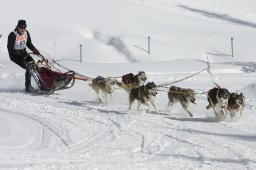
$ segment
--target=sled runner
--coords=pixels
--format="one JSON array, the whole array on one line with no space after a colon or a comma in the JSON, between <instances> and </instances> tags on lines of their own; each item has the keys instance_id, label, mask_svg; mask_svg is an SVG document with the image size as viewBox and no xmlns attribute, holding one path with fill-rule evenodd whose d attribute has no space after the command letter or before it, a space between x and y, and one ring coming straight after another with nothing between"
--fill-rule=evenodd
<instances>
[{"instance_id":1,"label":"sled runner","mask_svg":"<svg viewBox=\"0 0 256 170\"><path fill-rule=\"evenodd\" d=\"M47 94L52 94L55 90L59 90L71 88L74 84L75 82L75 78L74 80L75 73L74 71L70 71L63 73L61 72L52 65L42 56L39 56L43 59L36 61L38 62L32 62L28 64L28 68L31 74L38 86L42 93Z\"/></svg>"}]
</instances>

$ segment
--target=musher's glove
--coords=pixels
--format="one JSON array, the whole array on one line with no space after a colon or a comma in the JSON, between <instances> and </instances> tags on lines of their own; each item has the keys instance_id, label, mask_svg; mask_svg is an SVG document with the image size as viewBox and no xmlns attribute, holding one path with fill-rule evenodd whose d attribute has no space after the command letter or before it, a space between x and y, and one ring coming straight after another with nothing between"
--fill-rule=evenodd
<instances>
[{"instance_id":1,"label":"musher's glove","mask_svg":"<svg viewBox=\"0 0 256 170\"><path fill-rule=\"evenodd\" d=\"M40 53L36 48L33 50L33 54L38 55L40 55Z\"/></svg>"}]
</instances>

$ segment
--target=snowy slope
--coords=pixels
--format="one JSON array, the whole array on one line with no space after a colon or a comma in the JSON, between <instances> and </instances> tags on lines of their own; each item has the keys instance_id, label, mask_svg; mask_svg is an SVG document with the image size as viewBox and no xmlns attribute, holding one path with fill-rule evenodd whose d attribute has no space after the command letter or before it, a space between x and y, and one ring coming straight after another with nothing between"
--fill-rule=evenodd
<instances>
[{"instance_id":1,"label":"snowy slope","mask_svg":"<svg viewBox=\"0 0 256 170\"><path fill-rule=\"evenodd\" d=\"M15 26L18 20L22 18L27 20L29 29L34 43L37 47L58 59L67 59L67 58L79 60L79 44L83 44L83 52L84 62L128 62L133 61L130 58L140 61L163 61L184 58L196 58L205 59L207 52L223 57L231 55L231 37L234 37L234 54L237 59L244 60L255 61L255 50L254 46L251 42L255 41L255 20L256 16L254 8L254 2L247 0L242 2L227 0L223 1L181 0L150 0L146 1L134 0L130 1L124 0L77 0L74 2L63 2L59 0L45 0L38 4L33 1L29 0L28 5L18 1L13 2L9 1L3 4L7 7L2 9L0 18L4 24L0 24L0 30L3 35L2 40L5 43L9 33ZM151 36L151 54L149 55L135 46L142 48L147 50L147 37ZM23 9L22 15L9 15L9 9L16 11ZM118 44L109 43L114 39ZM54 51L54 41L55 43L55 54ZM4 17L5 14L10 17ZM2 48L5 53L6 49Z\"/></svg>"},{"instance_id":2,"label":"snowy slope","mask_svg":"<svg viewBox=\"0 0 256 170\"><path fill-rule=\"evenodd\" d=\"M155 169L256 169L255 124L255 96L256 78L254 58L256 3L248 0L241 1L235 0L192 0L107 0L79 0L65 3L59 0L37 2L30 0L25 3L17 0L3 3L5 8L1 10L0 20L5 24L0 24L0 32L4 35L0 40L0 168L6 170L77 169ZM115 102L108 105L99 103L96 95L88 85L89 81L76 81L75 85L70 89L58 91L51 95L29 94L24 91L24 71L9 60L7 51L5 47L8 34L14 27L17 21L22 18L26 19L34 43L45 56L49 55L57 59L59 63L86 76L95 77L99 75L119 77L124 74L131 72L136 73L141 69L147 73L148 81L153 81L157 84L176 81L189 76L207 67L207 56L210 63L213 78L206 71L180 82L174 85L195 89L196 93L196 105L190 105L189 110L194 114L193 119L177 104L171 109L167 107L168 100L166 91L159 91L155 100L160 113L147 113L145 108L143 112L139 114L136 101L130 112L128 108L128 95L123 89L117 89L115 93ZM212 80L233 92L242 92L246 99L246 106L241 119L237 114L235 120L231 120L229 116L224 120L220 120L214 117L213 111L206 109L207 102L206 95L202 94L214 86ZM151 36L151 55L138 48L147 49L147 36ZM83 63L73 60L79 60L79 43L83 43ZM231 58L230 37L234 37L235 57ZM10 8L16 11L23 8L23 16L9 13ZM55 57L53 46L55 41Z\"/></svg>"}]
</instances>

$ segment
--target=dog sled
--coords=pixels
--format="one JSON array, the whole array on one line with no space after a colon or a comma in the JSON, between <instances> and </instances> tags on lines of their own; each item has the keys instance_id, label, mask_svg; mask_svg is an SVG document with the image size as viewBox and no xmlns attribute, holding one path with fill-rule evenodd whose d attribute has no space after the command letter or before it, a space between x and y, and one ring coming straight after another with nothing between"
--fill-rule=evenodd
<instances>
[{"instance_id":1,"label":"dog sled","mask_svg":"<svg viewBox=\"0 0 256 170\"><path fill-rule=\"evenodd\" d=\"M41 54L40 56L39 55L40 59L36 62L32 62L28 64L28 68L33 78L38 86L40 91L44 94L51 94L55 91L57 90L61 90L70 88L74 85L75 81L75 72L73 71L62 72L60 71L46 60Z\"/></svg>"}]
</instances>

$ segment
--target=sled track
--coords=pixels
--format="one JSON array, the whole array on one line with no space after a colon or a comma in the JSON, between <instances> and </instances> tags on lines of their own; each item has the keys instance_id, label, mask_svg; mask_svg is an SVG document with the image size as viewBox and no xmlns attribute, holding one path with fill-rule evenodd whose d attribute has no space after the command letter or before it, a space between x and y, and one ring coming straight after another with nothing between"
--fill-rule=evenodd
<instances>
[{"instance_id":1,"label":"sled track","mask_svg":"<svg viewBox=\"0 0 256 170\"><path fill-rule=\"evenodd\" d=\"M113 126L110 126L102 132L98 134L93 137L88 141L87 140L83 140L83 141L77 144L75 144L69 147L71 148L65 152L63 153L65 154L69 154L78 152L82 153L86 153L87 152L91 149L99 144L104 141L104 139L108 137L113 131Z\"/></svg>"},{"instance_id":2,"label":"sled track","mask_svg":"<svg viewBox=\"0 0 256 170\"><path fill-rule=\"evenodd\" d=\"M43 122L45 121L39 120L40 118L33 117L28 115L24 115L23 113L13 112L8 110L0 109L2 111L16 115L22 116L30 119L39 123L43 126L45 127L51 132L63 143L66 148L68 148L68 145L64 138L58 133L49 126L51 125L46 125L48 124Z\"/></svg>"}]
</instances>

